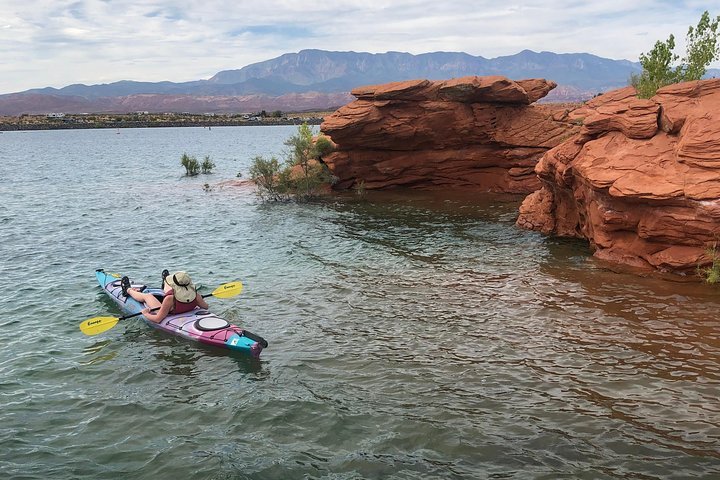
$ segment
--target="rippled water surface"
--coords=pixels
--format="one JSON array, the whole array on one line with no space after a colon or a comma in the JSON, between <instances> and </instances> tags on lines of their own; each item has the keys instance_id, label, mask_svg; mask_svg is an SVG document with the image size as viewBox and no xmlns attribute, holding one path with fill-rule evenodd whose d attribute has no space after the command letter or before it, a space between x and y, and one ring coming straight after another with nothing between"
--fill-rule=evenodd
<instances>
[{"instance_id":1,"label":"rippled water surface","mask_svg":"<svg viewBox=\"0 0 720 480\"><path fill-rule=\"evenodd\" d=\"M342 196L307 205L257 203L251 189L226 186L221 183L246 173L253 155L282 155L284 141L296 127L212 128L13 132L0 135L0 326L5 334L0 354L0 474L12 479L141 478L163 479L426 478L661 479L720 478L720 291L711 287L614 273L593 260L583 243L549 238L514 228L519 197L394 193ZM207 293L221 283L241 279L245 291L234 299L210 299L212 310L266 338L270 344L259 361L232 356L156 332L133 318L94 338L82 335L77 325L92 316L120 315L95 284L94 270L100 267L156 284L163 269L187 269ZM216 161L215 174L186 179L178 160L184 152Z\"/></svg>"}]
</instances>

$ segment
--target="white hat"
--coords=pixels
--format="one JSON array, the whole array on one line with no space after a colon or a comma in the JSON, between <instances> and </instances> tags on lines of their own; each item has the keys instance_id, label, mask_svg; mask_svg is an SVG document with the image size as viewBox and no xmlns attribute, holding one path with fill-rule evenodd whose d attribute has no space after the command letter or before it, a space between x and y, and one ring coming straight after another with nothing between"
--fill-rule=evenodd
<instances>
[{"instance_id":1,"label":"white hat","mask_svg":"<svg viewBox=\"0 0 720 480\"><path fill-rule=\"evenodd\" d=\"M187 273L183 271L179 271L169 275L165 279L166 283L172 288L174 297L181 303L189 303L195 300L197 294L195 287Z\"/></svg>"}]
</instances>

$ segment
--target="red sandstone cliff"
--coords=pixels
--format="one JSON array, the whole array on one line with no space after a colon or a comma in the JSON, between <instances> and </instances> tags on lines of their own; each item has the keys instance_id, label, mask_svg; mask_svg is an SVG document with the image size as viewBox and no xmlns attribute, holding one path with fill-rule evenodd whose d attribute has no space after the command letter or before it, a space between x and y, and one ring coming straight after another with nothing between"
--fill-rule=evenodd
<instances>
[{"instance_id":1,"label":"red sandstone cliff","mask_svg":"<svg viewBox=\"0 0 720 480\"><path fill-rule=\"evenodd\" d=\"M708 260L706 251L720 236L720 79L671 85L660 90L656 96L648 100L637 99L633 87L614 91L596 98L569 115L583 124L581 131L545 154L536 167L536 173L542 181L542 188L526 198L520 209L517 225L551 234L589 239L597 258L642 268L681 273L694 273L698 265Z\"/></svg>"},{"instance_id":2,"label":"red sandstone cliff","mask_svg":"<svg viewBox=\"0 0 720 480\"><path fill-rule=\"evenodd\" d=\"M337 144L337 150L324 159L339 180L335 188L349 188L362 182L365 188L405 187L426 188L468 188L508 192L534 192L522 203L517 225L549 234L586 238L599 258L644 269L693 274L699 264L708 263L707 248L720 239L720 79L684 83L663 88L650 100L638 99L631 86L605 94L572 111L553 105L532 105L556 85L546 80L511 81L503 77L467 77L441 82L420 80L359 88L352 92L356 99L327 118L320 129Z\"/></svg>"},{"instance_id":3,"label":"red sandstone cliff","mask_svg":"<svg viewBox=\"0 0 720 480\"><path fill-rule=\"evenodd\" d=\"M338 149L323 159L338 179L335 188L343 189L362 184L369 190L398 186L420 188L468 187L484 190L527 194L541 186L533 170L540 157L547 151L578 131L566 108L556 105L531 105L556 86L554 82L538 79L511 81L503 76L467 77L445 81L416 80L357 88L352 93L357 99L325 119L320 130L334 141Z\"/></svg>"}]
</instances>

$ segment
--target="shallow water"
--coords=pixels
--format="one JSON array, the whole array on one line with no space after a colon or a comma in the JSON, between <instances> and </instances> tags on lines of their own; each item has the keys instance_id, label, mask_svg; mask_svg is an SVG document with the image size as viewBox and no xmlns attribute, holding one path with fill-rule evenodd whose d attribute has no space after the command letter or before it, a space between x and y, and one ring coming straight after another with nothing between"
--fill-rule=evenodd
<instances>
[{"instance_id":1,"label":"shallow water","mask_svg":"<svg viewBox=\"0 0 720 480\"><path fill-rule=\"evenodd\" d=\"M584 243L550 238L514 228L519 197L414 193L350 194L307 205L258 203L250 189L221 185L247 171L253 155L282 155L284 141L296 127L218 127L204 128L12 132L0 135L0 313L0 325L6 334L0 354L0 468L5 478L186 478L190 479L387 478L616 478L649 479L719 478L720 466L720 324L717 318L719 291L711 287L614 273L592 259ZM212 309L270 341L260 360L226 355L149 329L142 321L128 320L102 335L87 338L77 329L80 322L94 316L120 315L95 284L94 270L100 267L155 284L163 269L187 269L208 292L221 283L240 279L246 288L238 298L210 300ZM184 151L199 158L210 155L217 166L214 174L187 179L178 161Z\"/></svg>"}]
</instances>

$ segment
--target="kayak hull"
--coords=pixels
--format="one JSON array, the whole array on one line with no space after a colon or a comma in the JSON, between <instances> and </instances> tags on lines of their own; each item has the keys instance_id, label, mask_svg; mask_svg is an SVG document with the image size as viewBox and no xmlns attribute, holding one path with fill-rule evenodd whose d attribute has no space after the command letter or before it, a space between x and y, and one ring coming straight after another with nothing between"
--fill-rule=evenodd
<instances>
[{"instance_id":1,"label":"kayak hull","mask_svg":"<svg viewBox=\"0 0 720 480\"><path fill-rule=\"evenodd\" d=\"M180 314L171 314L158 323L153 322L140 315L147 325L170 334L203 344L240 352L258 358L263 349L267 344L264 339L228 322L224 319L206 310L197 308L192 311ZM121 275L107 273L100 268L96 273L98 283L104 291L127 316L141 312L146 307L131 297L126 297L122 294ZM150 288L145 287L143 292L155 295L160 299L164 295L162 289ZM136 286L131 279L131 285Z\"/></svg>"}]
</instances>

